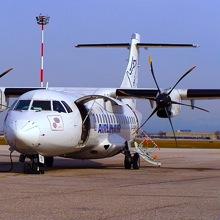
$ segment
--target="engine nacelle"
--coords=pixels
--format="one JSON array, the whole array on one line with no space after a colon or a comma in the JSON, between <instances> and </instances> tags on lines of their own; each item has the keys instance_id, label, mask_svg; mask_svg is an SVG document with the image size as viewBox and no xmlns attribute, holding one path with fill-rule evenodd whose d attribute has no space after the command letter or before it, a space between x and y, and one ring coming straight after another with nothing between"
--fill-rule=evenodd
<instances>
[{"instance_id":1,"label":"engine nacelle","mask_svg":"<svg viewBox=\"0 0 220 220\"><path fill-rule=\"evenodd\" d=\"M179 115L181 111L181 105L176 104L172 104L171 113L171 117ZM181 97L178 91L179 90L173 90L171 94L170 93L171 100L177 102L181 103Z\"/></svg>"}]
</instances>

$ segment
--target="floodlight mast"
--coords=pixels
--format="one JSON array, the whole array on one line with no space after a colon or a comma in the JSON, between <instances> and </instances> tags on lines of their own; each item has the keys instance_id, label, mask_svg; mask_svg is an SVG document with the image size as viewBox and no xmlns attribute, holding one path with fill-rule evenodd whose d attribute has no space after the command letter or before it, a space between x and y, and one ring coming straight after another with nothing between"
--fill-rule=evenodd
<instances>
[{"instance_id":1,"label":"floodlight mast","mask_svg":"<svg viewBox=\"0 0 220 220\"><path fill-rule=\"evenodd\" d=\"M44 26L48 24L49 22L49 18L51 17L45 16L44 16L40 14L40 15L36 17L37 23L37 24L41 26L41 61L40 78L40 86L43 87L44 87Z\"/></svg>"}]
</instances>

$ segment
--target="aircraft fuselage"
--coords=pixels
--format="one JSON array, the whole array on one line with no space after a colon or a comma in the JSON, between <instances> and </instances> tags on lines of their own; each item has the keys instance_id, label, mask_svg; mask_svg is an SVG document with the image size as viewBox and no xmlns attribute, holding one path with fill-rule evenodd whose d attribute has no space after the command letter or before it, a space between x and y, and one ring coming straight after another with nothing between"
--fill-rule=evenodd
<instances>
[{"instance_id":1,"label":"aircraft fuselage","mask_svg":"<svg viewBox=\"0 0 220 220\"><path fill-rule=\"evenodd\" d=\"M23 154L29 155L40 154L44 156L61 156L75 158L98 158L109 157L121 152L124 147L125 141L135 138L135 132L138 127L138 113L133 109L119 100L115 101L111 99L101 99L89 100L85 102L76 102L77 98L72 94L65 94L58 92L43 90L35 90L24 94L18 99L16 103L8 113L4 123L4 131L6 139L11 148ZM56 109L58 104L61 109Z\"/></svg>"}]
</instances>

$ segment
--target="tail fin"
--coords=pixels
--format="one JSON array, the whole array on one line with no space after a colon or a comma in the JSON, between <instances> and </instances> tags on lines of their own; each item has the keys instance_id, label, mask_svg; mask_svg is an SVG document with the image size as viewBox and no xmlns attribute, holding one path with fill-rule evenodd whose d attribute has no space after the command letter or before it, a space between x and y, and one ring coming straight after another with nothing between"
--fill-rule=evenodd
<instances>
[{"instance_id":1,"label":"tail fin","mask_svg":"<svg viewBox=\"0 0 220 220\"><path fill-rule=\"evenodd\" d=\"M128 63L124 76L123 80L120 87L125 88L137 88L138 80L138 66L139 50L137 44L141 43L140 42L140 35L136 33L134 35L133 33L131 40L129 58Z\"/></svg>"}]
</instances>

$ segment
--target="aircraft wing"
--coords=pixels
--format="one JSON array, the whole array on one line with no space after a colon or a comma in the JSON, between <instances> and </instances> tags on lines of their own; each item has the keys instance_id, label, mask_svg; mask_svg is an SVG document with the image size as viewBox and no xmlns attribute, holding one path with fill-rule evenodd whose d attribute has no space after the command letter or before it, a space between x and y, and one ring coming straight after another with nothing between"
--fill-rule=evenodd
<instances>
[{"instance_id":1,"label":"aircraft wing","mask_svg":"<svg viewBox=\"0 0 220 220\"><path fill-rule=\"evenodd\" d=\"M176 89L182 100L203 100L216 99L220 99L220 89ZM157 97L158 91L157 89L138 89L140 88L132 89L124 89L118 88L120 89L116 89L116 97L125 98L133 98L148 99Z\"/></svg>"},{"instance_id":2,"label":"aircraft wing","mask_svg":"<svg viewBox=\"0 0 220 220\"><path fill-rule=\"evenodd\" d=\"M220 89L187 89L185 93L184 90L178 90L181 92L179 92L181 96L182 99L185 100L196 99L196 100L213 99L220 99Z\"/></svg>"},{"instance_id":3,"label":"aircraft wing","mask_svg":"<svg viewBox=\"0 0 220 220\"><path fill-rule=\"evenodd\" d=\"M104 88L97 89L91 88L73 88L51 87L48 89L61 92L65 92L71 94L81 94L81 96L95 94L100 94L102 95L108 93L110 97L126 98L149 99L155 99L158 94L158 90L155 88L135 88L131 89L121 88L108 88L110 89ZM175 89L176 93L174 94L178 94L180 99L183 100L201 100L220 99L220 89ZM39 89L44 89L46 88L36 87L4 87L0 88L1 104L5 105L8 104L3 101L11 97L15 98L29 91ZM106 91L109 90L108 92Z\"/></svg>"},{"instance_id":4,"label":"aircraft wing","mask_svg":"<svg viewBox=\"0 0 220 220\"><path fill-rule=\"evenodd\" d=\"M181 97L182 100L190 100L197 99L195 100L216 99L220 99L220 89L176 89ZM114 88L116 89L111 88L112 94L115 89L115 95L116 97L125 98L138 98L143 99L154 98L157 96L158 90L155 88L135 88L131 89L121 88ZM19 96L29 91L39 89L44 89L46 88L36 87L8 87L4 88L0 88L1 92L3 92L6 97L11 96ZM66 88L58 87L54 88L50 87L49 89L57 91L65 91L65 92L69 91L69 92L73 90L74 92L80 90L85 90L85 88L83 89L70 88ZM103 88L102 88L102 90L108 90ZM92 90L87 92L89 93L93 90L91 89Z\"/></svg>"},{"instance_id":5,"label":"aircraft wing","mask_svg":"<svg viewBox=\"0 0 220 220\"><path fill-rule=\"evenodd\" d=\"M27 92L38 89L44 89L46 88L38 87L8 87L4 88L0 88L1 92L3 92L6 97L11 96L17 97Z\"/></svg>"}]
</instances>

